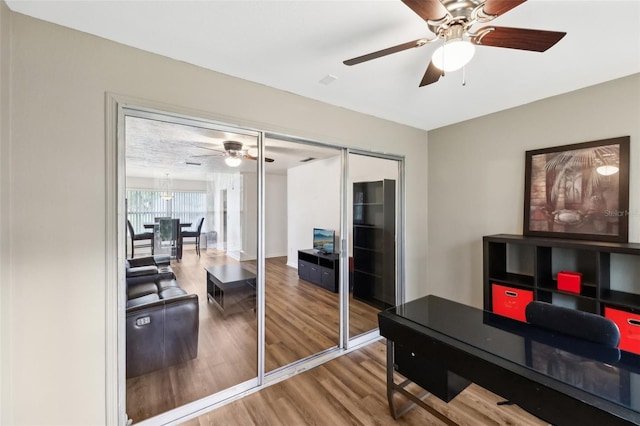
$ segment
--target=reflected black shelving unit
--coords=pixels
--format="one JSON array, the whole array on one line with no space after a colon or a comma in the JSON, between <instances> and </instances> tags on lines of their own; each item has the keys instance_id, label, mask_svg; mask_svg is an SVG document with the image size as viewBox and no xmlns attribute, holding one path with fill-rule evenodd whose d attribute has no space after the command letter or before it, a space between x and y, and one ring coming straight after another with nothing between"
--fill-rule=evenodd
<instances>
[{"instance_id":1,"label":"reflected black shelving unit","mask_svg":"<svg viewBox=\"0 0 640 426\"><path fill-rule=\"evenodd\" d=\"M395 269L395 228L396 224L395 213L395 180L386 179L381 181L365 182L354 182L353 190L353 297L381 309L395 305Z\"/></svg>"}]
</instances>

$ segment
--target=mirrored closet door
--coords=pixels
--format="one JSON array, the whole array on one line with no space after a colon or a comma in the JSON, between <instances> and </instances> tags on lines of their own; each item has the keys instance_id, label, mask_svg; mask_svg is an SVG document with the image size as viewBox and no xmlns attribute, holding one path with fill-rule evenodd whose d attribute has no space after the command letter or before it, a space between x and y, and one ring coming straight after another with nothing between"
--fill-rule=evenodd
<instances>
[{"instance_id":1,"label":"mirrored closet door","mask_svg":"<svg viewBox=\"0 0 640 426\"><path fill-rule=\"evenodd\" d=\"M174 116L126 109L124 117L127 236L127 273L125 293L126 371L126 413L135 423L239 385L256 386L258 373L258 346L256 288L260 272L256 267L257 248L258 188L257 160L247 153L258 148L259 134ZM141 235L149 235L149 241L139 239Z\"/></svg>"},{"instance_id":2,"label":"mirrored closet door","mask_svg":"<svg viewBox=\"0 0 640 426\"><path fill-rule=\"evenodd\" d=\"M382 158L364 154L350 153L348 157L349 165L348 193L349 215L349 321L349 337L354 338L378 328L377 313L381 310L396 305L398 274L398 243L397 234L399 215L398 203L400 162L395 159Z\"/></svg>"},{"instance_id":3,"label":"mirrored closet door","mask_svg":"<svg viewBox=\"0 0 640 426\"><path fill-rule=\"evenodd\" d=\"M339 247L341 219L342 150L335 148L269 134L265 139L265 157L277 159L272 162L265 162L265 274L266 281L265 356L265 372L271 372L339 346L340 342L340 300L339 296L340 264L340 252Z\"/></svg>"}]
</instances>

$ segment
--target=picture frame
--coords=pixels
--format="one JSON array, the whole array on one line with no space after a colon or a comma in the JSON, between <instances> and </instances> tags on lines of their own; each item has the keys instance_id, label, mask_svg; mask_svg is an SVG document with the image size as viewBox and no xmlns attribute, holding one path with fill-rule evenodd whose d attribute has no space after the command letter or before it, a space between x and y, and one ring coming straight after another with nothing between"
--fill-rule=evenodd
<instances>
[{"instance_id":1,"label":"picture frame","mask_svg":"<svg viewBox=\"0 0 640 426\"><path fill-rule=\"evenodd\" d=\"M628 242L629 202L629 162L630 136L620 137L534 150L525 151L525 189L523 235L529 236L574 239L624 243Z\"/></svg>"}]
</instances>

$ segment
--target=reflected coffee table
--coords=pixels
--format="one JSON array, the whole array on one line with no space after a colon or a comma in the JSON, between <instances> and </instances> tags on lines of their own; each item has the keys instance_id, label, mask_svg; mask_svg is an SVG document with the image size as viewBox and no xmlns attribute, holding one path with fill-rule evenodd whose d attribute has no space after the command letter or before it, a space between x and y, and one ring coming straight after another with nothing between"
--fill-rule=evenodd
<instances>
[{"instance_id":1,"label":"reflected coffee table","mask_svg":"<svg viewBox=\"0 0 640 426\"><path fill-rule=\"evenodd\" d=\"M207 267L205 269L207 273L207 298L215 304L221 311L225 319L230 313L243 312L255 309L256 299L256 275L245 269L239 264L226 264Z\"/></svg>"}]
</instances>

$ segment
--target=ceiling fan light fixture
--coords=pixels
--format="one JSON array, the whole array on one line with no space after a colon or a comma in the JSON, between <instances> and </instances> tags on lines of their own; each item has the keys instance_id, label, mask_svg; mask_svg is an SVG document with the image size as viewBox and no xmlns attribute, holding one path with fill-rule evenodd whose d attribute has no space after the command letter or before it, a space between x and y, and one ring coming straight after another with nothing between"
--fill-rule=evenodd
<instances>
[{"instance_id":1,"label":"ceiling fan light fixture","mask_svg":"<svg viewBox=\"0 0 640 426\"><path fill-rule=\"evenodd\" d=\"M225 163L230 167L238 167L241 163L241 159L236 157L229 157L225 158Z\"/></svg>"},{"instance_id":2,"label":"ceiling fan light fixture","mask_svg":"<svg viewBox=\"0 0 640 426\"><path fill-rule=\"evenodd\" d=\"M596 168L597 173L604 176L609 176L614 174L618 172L619 170L620 169L616 166L610 165L603 165Z\"/></svg>"},{"instance_id":3,"label":"ceiling fan light fixture","mask_svg":"<svg viewBox=\"0 0 640 426\"><path fill-rule=\"evenodd\" d=\"M471 61L475 53L475 47L471 42L463 40L462 38L458 38L447 41L435 51L432 57L432 62L437 68L446 72L450 72L455 71L463 67Z\"/></svg>"}]
</instances>

